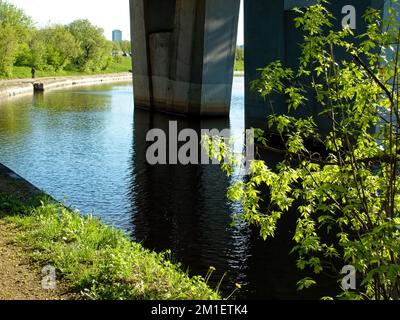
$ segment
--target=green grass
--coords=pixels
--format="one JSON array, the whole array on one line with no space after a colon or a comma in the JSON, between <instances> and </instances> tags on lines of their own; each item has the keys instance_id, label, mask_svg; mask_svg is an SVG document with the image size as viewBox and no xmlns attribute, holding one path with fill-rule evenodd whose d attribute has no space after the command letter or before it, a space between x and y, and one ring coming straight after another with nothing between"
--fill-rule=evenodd
<instances>
[{"instance_id":1,"label":"green grass","mask_svg":"<svg viewBox=\"0 0 400 320\"><path fill-rule=\"evenodd\" d=\"M244 71L244 61L242 60L235 60L235 65L234 67L235 71Z\"/></svg>"},{"instance_id":2,"label":"green grass","mask_svg":"<svg viewBox=\"0 0 400 320\"><path fill-rule=\"evenodd\" d=\"M2 211L4 220L16 227L18 243L28 249L34 262L42 266L49 264L56 268L58 277L70 287L72 292L80 293L84 299L107 300L199 300L220 299L220 295L209 287L203 277L189 277L187 273L183 272L178 264L171 262L169 253L158 254L145 249L140 244L130 241L128 236L122 232L104 225L100 220L92 217L83 217L56 202L42 199L39 205L26 206L15 200L0 195L0 217ZM209 279L209 273L206 278Z\"/></svg>"},{"instance_id":3,"label":"green grass","mask_svg":"<svg viewBox=\"0 0 400 320\"><path fill-rule=\"evenodd\" d=\"M36 77L50 77L73 76L95 75L98 74L109 74L114 73L127 72L132 69L132 62L131 57L121 57L120 61L113 61L107 69L96 72L88 72L72 71L64 70L60 71L48 70L37 70ZM12 70L12 76L8 77L2 76L0 74L0 79L16 79L31 78L31 68L29 67L14 66Z\"/></svg>"},{"instance_id":4,"label":"green grass","mask_svg":"<svg viewBox=\"0 0 400 320\"><path fill-rule=\"evenodd\" d=\"M132 70L132 63L130 57L122 57L120 62L113 61L107 69L97 72L85 72L62 70L63 71L41 70L37 70L36 77L50 77L73 76L80 76L101 74L105 74L125 72ZM0 79L16 79L31 78L31 67L26 67L14 66L12 72L12 76L10 77L0 76ZM235 71L244 71L244 60L236 60L234 68Z\"/></svg>"}]
</instances>

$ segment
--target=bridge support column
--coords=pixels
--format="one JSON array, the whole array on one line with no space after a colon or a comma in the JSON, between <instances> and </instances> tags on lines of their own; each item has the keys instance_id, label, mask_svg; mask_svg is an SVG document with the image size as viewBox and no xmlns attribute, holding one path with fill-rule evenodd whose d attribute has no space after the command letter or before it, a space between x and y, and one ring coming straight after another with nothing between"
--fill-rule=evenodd
<instances>
[{"instance_id":1,"label":"bridge support column","mask_svg":"<svg viewBox=\"0 0 400 320\"><path fill-rule=\"evenodd\" d=\"M230 110L233 70L237 36L237 32L240 4L240 0L130 0L132 37L134 61L134 90L136 107L165 112L201 116L227 116Z\"/></svg>"},{"instance_id":2,"label":"bridge support column","mask_svg":"<svg viewBox=\"0 0 400 320\"><path fill-rule=\"evenodd\" d=\"M284 7L285 5L283 0L270 0L266 1L252 0L244 0L244 27L245 49L245 82L246 92L245 96L246 114L246 127L251 127L264 128L266 123L266 119L272 112L270 103L269 105L260 97L258 93L251 90L251 82L260 78L259 68L265 67L270 63L278 60L285 61L285 30ZM278 95L272 98L273 105L280 105L284 104L284 99Z\"/></svg>"},{"instance_id":3,"label":"bridge support column","mask_svg":"<svg viewBox=\"0 0 400 320\"><path fill-rule=\"evenodd\" d=\"M287 114L288 110L285 97L278 95L272 96L270 101L266 101L255 92L251 90L251 82L260 78L260 72L256 69L265 67L271 63L278 60L285 66L296 70L299 64L299 58L301 53L300 45L303 41L303 35L301 31L295 28L294 18L298 15L291 10L295 7L306 7L318 3L317 0L244 0L245 42L246 96L246 126L266 128L266 117L273 114ZM343 22L349 23L355 35L360 35L366 31L366 25L363 16L367 8L371 6L381 10L391 2L388 0L334 0L327 6L336 18L333 22L333 29L338 30L343 27ZM321 111L321 106L314 100L314 96L310 92L309 101L306 108L299 109L293 116L306 117L313 115L320 127L329 128L330 121L322 119L318 116ZM347 53L342 50L336 53L336 57L341 60L351 59ZM359 43L360 39L354 38L354 42Z\"/></svg>"}]
</instances>

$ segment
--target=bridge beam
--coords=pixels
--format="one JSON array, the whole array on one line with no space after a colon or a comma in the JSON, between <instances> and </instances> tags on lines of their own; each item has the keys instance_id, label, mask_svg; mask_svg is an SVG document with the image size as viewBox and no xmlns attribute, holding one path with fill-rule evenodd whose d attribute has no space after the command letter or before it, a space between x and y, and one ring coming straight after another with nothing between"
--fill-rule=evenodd
<instances>
[{"instance_id":1,"label":"bridge beam","mask_svg":"<svg viewBox=\"0 0 400 320\"><path fill-rule=\"evenodd\" d=\"M132 37L134 61L134 71L135 103L136 107L165 112L201 116L229 116L231 97L233 70L236 46L238 22L241 0L130 0Z\"/></svg>"}]
</instances>

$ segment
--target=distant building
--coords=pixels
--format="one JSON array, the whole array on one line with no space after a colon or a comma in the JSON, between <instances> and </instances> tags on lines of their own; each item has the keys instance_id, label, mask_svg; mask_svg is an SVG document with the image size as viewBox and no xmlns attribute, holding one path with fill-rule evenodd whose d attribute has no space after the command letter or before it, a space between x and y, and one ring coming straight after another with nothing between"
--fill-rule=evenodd
<instances>
[{"instance_id":1,"label":"distant building","mask_svg":"<svg viewBox=\"0 0 400 320\"><path fill-rule=\"evenodd\" d=\"M122 31L120 30L114 30L112 33L112 41L115 42L122 42Z\"/></svg>"}]
</instances>

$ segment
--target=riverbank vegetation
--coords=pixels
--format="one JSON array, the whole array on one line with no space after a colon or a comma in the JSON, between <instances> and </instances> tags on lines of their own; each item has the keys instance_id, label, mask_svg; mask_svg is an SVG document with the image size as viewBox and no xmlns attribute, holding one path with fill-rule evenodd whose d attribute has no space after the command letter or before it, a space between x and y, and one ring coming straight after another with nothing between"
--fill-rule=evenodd
<instances>
[{"instance_id":1,"label":"riverbank vegetation","mask_svg":"<svg viewBox=\"0 0 400 320\"><path fill-rule=\"evenodd\" d=\"M112 61L106 69L97 71L90 71L68 70L58 70L58 71L50 69L36 70L36 77L53 77L76 76L82 76L89 75L104 74L119 73L126 72L132 69L132 62L131 57L118 57L118 59L114 57ZM22 79L31 77L31 68L26 66L12 66L12 79ZM9 79L9 77L1 76L0 75L0 79Z\"/></svg>"},{"instance_id":2,"label":"riverbank vegetation","mask_svg":"<svg viewBox=\"0 0 400 320\"><path fill-rule=\"evenodd\" d=\"M352 29L346 27L338 31L332 31L334 17L325 6L328 1L321 0L318 4L303 10L297 9L296 25L304 34L298 70L286 68L283 62L275 61L261 71L260 80L254 82L253 87L277 111L283 107L273 103L282 97L287 100L288 114L270 114L267 127L254 130L259 150L279 154L282 160L275 166L260 158L252 162L248 178L235 184L228 193L229 198L240 202L244 211L239 218L259 228L263 239L274 237L279 231L279 223L284 215L295 215L296 227L292 230L294 244L292 253L298 256L297 266L307 274L316 275L299 280L299 290L318 285L316 279L321 273L336 278L344 291L336 298L366 300L400 300L400 181L399 177L400 131L399 86L400 50L400 14L390 1L387 18L383 19L379 10L367 9L364 18L368 26L365 33L355 39ZM210 148L212 157L221 158L229 155L223 140L204 139L205 145ZM222 167L230 175L233 171L231 164ZM319 107L319 112L308 112ZM277 147L277 138L282 146Z\"/></svg>"},{"instance_id":3,"label":"riverbank vegetation","mask_svg":"<svg viewBox=\"0 0 400 320\"><path fill-rule=\"evenodd\" d=\"M38 76L78 75L130 70L133 68L126 62L130 61L130 42L114 43L105 38L103 29L93 25L87 20L82 19L74 21L66 25L53 24L42 28L36 28L32 19L21 10L4 0L0 0L0 78L31 77L31 68L35 67ZM118 55L125 55L125 59L123 59Z\"/></svg>"},{"instance_id":4,"label":"riverbank vegetation","mask_svg":"<svg viewBox=\"0 0 400 320\"><path fill-rule=\"evenodd\" d=\"M0 194L0 218L13 226L18 244L26 249L34 263L41 267L50 265L56 269L57 280L62 281L69 287L72 293L77 293L82 299L111 300L131 299L184 300L220 299L219 294L208 287L206 281L201 277L190 278L187 273L183 272L178 264L171 261L171 253L158 254L145 249L139 244L132 242L126 234L103 224L100 220L91 216L83 217L77 212L71 211L60 204L43 197L33 200L27 205L11 197Z\"/></svg>"},{"instance_id":5,"label":"riverbank vegetation","mask_svg":"<svg viewBox=\"0 0 400 320\"><path fill-rule=\"evenodd\" d=\"M243 72L244 70L244 48L240 47L238 47L236 48L235 63L234 70L236 71Z\"/></svg>"}]
</instances>

